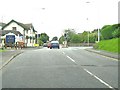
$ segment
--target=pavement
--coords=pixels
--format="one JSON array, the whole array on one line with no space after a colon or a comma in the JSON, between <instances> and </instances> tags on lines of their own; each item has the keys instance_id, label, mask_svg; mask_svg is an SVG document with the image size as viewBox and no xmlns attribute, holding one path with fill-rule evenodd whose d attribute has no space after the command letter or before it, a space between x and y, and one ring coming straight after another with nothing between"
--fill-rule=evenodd
<instances>
[{"instance_id":1,"label":"pavement","mask_svg":"<svg viewBox=\"0 0 120 90\"><path fill-rule=\"evenodd\" d=\"M1 62L0 65L0 70L6 65L15 57L20 54L24 52L24 51L36 49L41 49L39 48L26 48L22 49L17 49L19 50L13 49L8 49L4 52L2 52L2 61L0 61ZM117 59L119 60L120 58L119 57L120 55L113 53L108 52L101 50L96 50L92 48L86 48L88 49L84 49L90 52L96 53L104 56L112 58Z\"/></svg>"},{"instance_id":2,"label":"pavement","mask_svg":"<svg viewBox=\"0 0 120 90\"><path fill-rule=\"evenodd\" d=\"M84 49L90 52L96 53L100 55L101 55L112 58L117 59L119 60L120 58L119 59L120 54L108 52L103 50L96 50L93 48L87 48L89 49Z\"/></svg>"},{"instance_id":3,"label":"pavement","mask_svg":"<svg viewBox=\"0 0 120 90\"><path fill-rule=\"evenodd\" d=\"M1 57L0 64L0 70L5 66L14 58L18 55L24 52L30 50L39 49L41 48L25 48L21 49L16 49L18 50L14 49L7 49L3 52L0 52L0 59Z\"/></svg>"}]
</instances>

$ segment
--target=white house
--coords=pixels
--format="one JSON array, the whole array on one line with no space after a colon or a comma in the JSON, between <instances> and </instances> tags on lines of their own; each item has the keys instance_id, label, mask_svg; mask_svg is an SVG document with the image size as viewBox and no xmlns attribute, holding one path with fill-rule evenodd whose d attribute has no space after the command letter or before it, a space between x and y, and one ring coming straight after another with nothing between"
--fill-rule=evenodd
<instances>
[{"instance_id":1,"label":"white house","mask_svg":"<svg viewBox=\"0 0 120 90\"><path fill-rule=\"evenodd\" d=\"M24 24L16 21L15 20L11 20L9 23L2 27L2 29L3 31L8 30L19 31L23 36L23 42L25 42L26 46L30 47L28 46L34 46L35 42L35 35L37 31L36 32L32 24L33 23L28 24Z\"/></svg>"}]
</instances>

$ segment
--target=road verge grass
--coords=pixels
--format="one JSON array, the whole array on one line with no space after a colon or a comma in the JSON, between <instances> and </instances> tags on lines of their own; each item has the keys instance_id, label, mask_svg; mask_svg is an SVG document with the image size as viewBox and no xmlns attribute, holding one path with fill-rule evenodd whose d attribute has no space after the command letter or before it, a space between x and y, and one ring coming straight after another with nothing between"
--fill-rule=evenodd
<instances>
[{"instance_id":1,"label":"road verge grass","mask_svg":"<svg viewBox=\"0 0 120 90\"><path fill-rule=\"evenodd\" d=\"M98 43L97 42L94 46L94 48L99 50L103 50L114 53L119 53L120 55L120 50L119 46L120 38L115 38L113 39L107 40L103 40Z\"/></svg>"},{"instance_id":2,"label":"road verge grass","mask_svg":"<svg viewBox=\"0 0 120 90\"><path fill-rule=\"evenodd\" d=\"M0 48L0 52L4 52L5 50Z\"/></svg>"}]
</instances>

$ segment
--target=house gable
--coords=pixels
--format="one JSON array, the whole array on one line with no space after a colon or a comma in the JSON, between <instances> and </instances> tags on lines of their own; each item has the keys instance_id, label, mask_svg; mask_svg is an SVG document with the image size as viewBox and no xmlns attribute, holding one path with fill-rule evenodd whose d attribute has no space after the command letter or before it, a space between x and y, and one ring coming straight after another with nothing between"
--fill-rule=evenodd
<instances>
[{"instance_id":1,"label":"house gable","mask_svg":"<svg viewBox=\"0 0 120 90\"><path fill-rule=\"evenodd\" d=\"M11 23L15 23L19 26L23 28L25 30L29 30L30 28L25 25L14 20L11 20L9 23L2 27L2 30L6 30L6 29ZM8 30L10 30L9 28Z\"/></svg>"}]
</instances>

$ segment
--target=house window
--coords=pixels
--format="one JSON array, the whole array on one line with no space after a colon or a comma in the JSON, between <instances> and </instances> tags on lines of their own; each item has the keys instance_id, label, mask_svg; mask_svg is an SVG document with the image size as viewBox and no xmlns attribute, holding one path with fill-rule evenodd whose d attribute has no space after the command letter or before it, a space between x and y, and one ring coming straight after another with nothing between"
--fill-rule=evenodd
<instances>
[{"instance_id":1,"label":"house window","mask_svg":"<svg viewBox=\"0 0 120 90\"><path fill-rule=\"evenodd\" d=\"M17 28L16 27L12 27L12 30L17 30Z\"/></svg>"}]
</instances>

